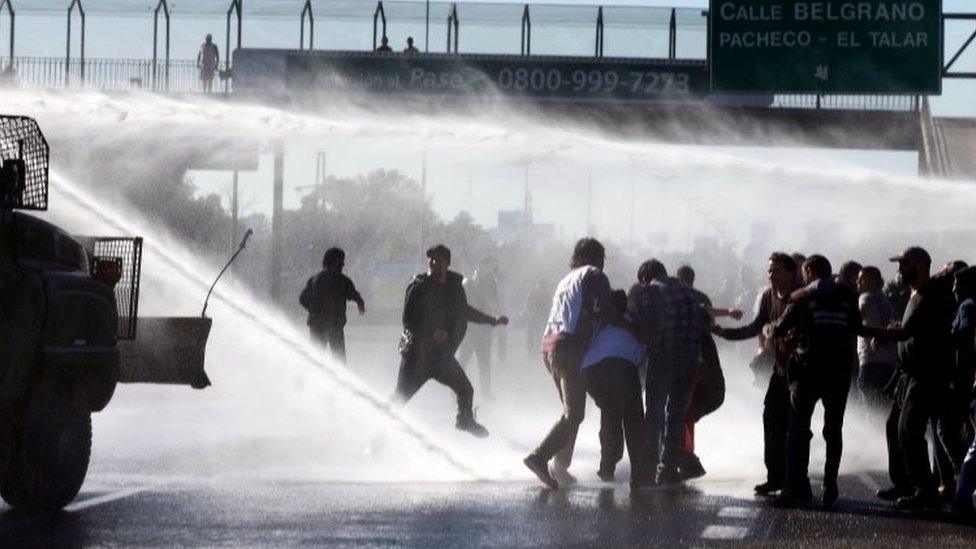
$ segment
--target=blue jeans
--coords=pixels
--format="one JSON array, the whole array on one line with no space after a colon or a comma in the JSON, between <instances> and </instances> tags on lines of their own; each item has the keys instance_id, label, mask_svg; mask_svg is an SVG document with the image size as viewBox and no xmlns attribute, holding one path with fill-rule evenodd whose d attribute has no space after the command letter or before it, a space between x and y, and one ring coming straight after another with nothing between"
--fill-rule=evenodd
<instances>
[{"instance_id":1,"label":"blue jeans","mask_svg":"<svg viewBox=\"0 0 976 549\"><path fill-rule=\"evenodd\" d=\"M645 396L646 402L646 416L651 445L650 460L651 465L659 463L658 470L675 470L680 464L681 451L684 427L684 416L691 397L694 379L700 369L700 357L696 355L687 357L656 357L648 362Z\"/></svg>"}]
</instances>

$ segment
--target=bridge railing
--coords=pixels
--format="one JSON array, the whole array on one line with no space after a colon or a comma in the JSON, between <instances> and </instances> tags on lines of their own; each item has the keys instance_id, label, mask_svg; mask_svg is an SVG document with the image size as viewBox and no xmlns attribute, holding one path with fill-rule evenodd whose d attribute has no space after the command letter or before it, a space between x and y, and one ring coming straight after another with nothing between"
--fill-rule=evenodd
<instances>
[{"instance_id":1,"label":"bridge railing","mask_svg":"<svg viewBox=\"0 0 976 549\"><path fill-rule=\"evenodd\" d=\"M921 108L919 95L838 95L782 94L776 95L772 106L778 108L841 110L868 110L918 112Z\"/></svg>"},{"instance_id":2,"label":"bridge railing","mask_svg":"<svg viewBox=\"0 0 976 549\"><path fill-rule=\"evenodd\" d=\"M12 66L8 63L0 75L0 85L33 89L87 89L112 91L121 90L134 90L188 92L203 92L195 60L156 61L139 59L110 59L90 58L83 60L75 58L67 61L62 57L15 57Z\"/></svg>"}]
</instances>

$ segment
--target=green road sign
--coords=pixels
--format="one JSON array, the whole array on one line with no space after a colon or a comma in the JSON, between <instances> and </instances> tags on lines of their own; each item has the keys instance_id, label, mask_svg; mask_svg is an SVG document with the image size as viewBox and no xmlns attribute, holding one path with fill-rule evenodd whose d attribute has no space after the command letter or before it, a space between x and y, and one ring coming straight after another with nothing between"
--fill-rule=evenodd
<instances>
[{"instance_id":1,"label":"green road sign","mask_svg":"<svg viewBox=\"0 0 976 549\"><path fill-rule=\"evenodd\" d=\"M886 94L941 93L942 39L942 0L710 0L709 23L710 82L713 91L784 93L881 93Z\"/></svg>"}]
</instances>

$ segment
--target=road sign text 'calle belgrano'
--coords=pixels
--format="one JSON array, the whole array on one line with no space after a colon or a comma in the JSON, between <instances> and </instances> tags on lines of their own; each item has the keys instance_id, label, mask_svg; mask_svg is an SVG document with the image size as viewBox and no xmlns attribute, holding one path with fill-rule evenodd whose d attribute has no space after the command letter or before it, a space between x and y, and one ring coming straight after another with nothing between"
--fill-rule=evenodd
<instances>
[{"instance_id":1,"label":"road sign text 'calle belgrano'","mask_svg":"<svg viewBox=\"0 0 976 549\"><path fill-rule=\"evenodd\" d=\"M942 50L941 22L942 8L940 0L711 0L709 48L712 89L717 91L847 93L940 93Z\"/></svg>"}]
</instances>

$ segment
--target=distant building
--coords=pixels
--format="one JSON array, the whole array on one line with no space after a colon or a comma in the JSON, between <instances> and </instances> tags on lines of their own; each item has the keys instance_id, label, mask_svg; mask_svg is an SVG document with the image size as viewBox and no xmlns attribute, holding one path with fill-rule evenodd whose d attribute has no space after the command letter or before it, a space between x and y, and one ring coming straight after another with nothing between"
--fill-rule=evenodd
<instances>
[{"instance_id":1,"label":"distant building","mask_svg":"<svg viewBox=\"0 0 976 549\"><path fill-rule=\"evenodd\" d=\"M495 242L507 242L516 241L524 238L541 239L552 239L555 234L555 226L550 223L534 223L530 211L527 216L525 209L518 209L514 210L503 210L498 212L498 221L497 226L488 230Z\"/></svg>"}]
</instances>

